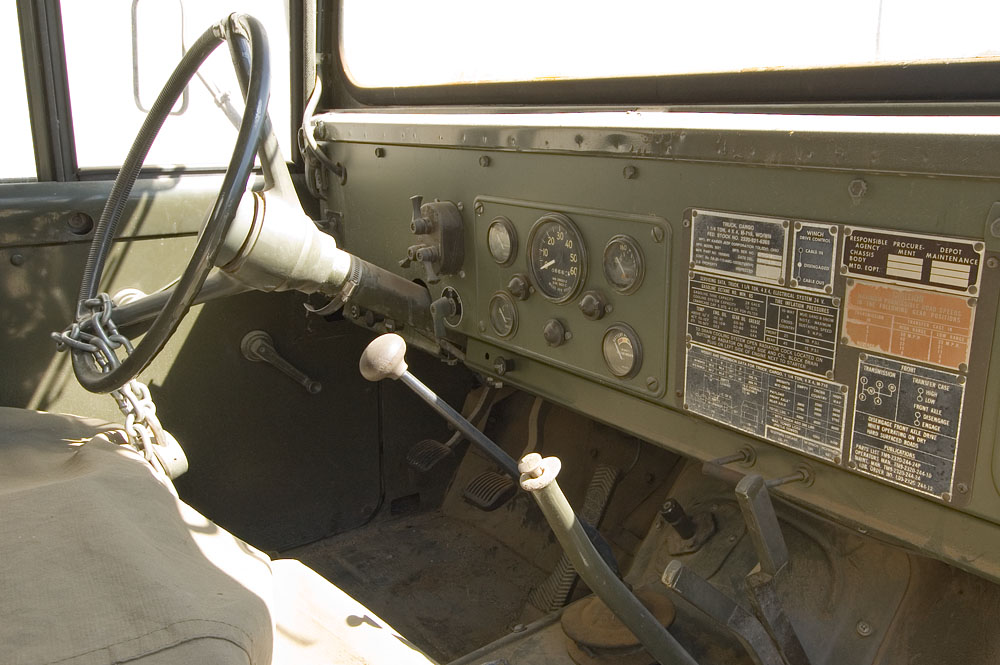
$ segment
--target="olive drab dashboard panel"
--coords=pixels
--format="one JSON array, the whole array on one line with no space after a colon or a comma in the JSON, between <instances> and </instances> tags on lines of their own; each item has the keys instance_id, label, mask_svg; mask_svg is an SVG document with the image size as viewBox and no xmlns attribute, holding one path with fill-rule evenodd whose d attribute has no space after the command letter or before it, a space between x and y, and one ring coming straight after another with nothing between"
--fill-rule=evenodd
<instances>
[{"instance_id":1,"label":"olive drab dashboard panel","mask_svg":"<svg viewBox=\"0 0 1000 665\"><path fill-rule=\"evenodd\" d=\"M976 341L993 339L993 316L977 316L981 291L995 301L996 277L983 280L984 242L967 239L862 228L814 221L692 209L684 216L685 244L689 247L683 391L685 410L755 437L934 500L960 506L968 501L982 413L986 362L970 362Z\"/></svg>"}]
</instances>

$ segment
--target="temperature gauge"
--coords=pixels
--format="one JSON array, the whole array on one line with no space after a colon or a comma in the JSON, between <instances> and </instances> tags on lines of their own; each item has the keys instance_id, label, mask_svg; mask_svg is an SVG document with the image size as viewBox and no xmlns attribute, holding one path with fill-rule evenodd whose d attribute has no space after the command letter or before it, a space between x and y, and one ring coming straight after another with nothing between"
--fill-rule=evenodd
<instances>
[{"instance_id":1,"label":"temperature gauge","mask_svg":"<svg viewBox=\"0 0 1000 665\"><path fill-rule=\"evenodd\" d=\"M498 292L492 296L489 305L489 318L492 329L499 337L508 337L512 335L516 332L518 322L516 305L513 300L507 293L502 292Z\"/></svg>"},{"instance_id":2,"label":"temperature gauge","mask_svg":"<svg viewBox=\"0 0 1000 665\"><path fill-rule=\"evenodd\" d=\"M606 280L618 293L627 294L634 292L641 284L644 274L644 259L640 248L636 240L626 235L616 235L610 239L605 248L603 259L603 268Z\"/></svg>"},{"instance_id":3,"label":"temperature gauge","mask_svg":"<svg viewBox=\"0 0 1000 665\"><path fill-rule=\"evenodd\" d=\"M615 324L608 329L603 337L602 348L604 359L609 369L614 376L621 378L630 378L637 373L642 363L642 352L639 338L631 327L624 324Z\"/></svg>"}]
</instances>

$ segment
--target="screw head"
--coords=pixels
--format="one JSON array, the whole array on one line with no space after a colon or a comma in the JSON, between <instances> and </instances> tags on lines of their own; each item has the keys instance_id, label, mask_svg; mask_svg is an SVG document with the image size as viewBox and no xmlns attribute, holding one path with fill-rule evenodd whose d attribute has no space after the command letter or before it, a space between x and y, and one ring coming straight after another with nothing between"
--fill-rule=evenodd
<instances>
[{"instance_id":1,"label":"screw head","mask_svg":"<svg viewBox=\"0 0 1000 665\"><path fill-rule=\"evenodd\" d=\"M18 267L22 266L25 262L25 258L22 254L17 253L10 255L10 262L13 266Z\"/></svg>"},{"instance_id":2,"label":"screw head","mask_svg":"<svg viewBox=\"0 0 1000 665\"><path fill-rule=\"evenodd\" d=\"M327 136L327 130L325 125L318 125L314 131L314 137L318 140L326 140Z\"/></svg>"},{"instance_id":3,"label":"screw head","mask_svg":"<svg viewBox=\"0 0 1000 665\"><path fill-rule=\"evenodd\" d=\"M859 635L863 637L866 637L871 635L873 631L871 624L864 620L860 620L856 625L856 630Z\"/></svg>"},{"instance_id":4,"label":"screw head","mask_svg":"<svg viewBox=\"0 0 1000 665\"><path fill-rule=\"evenodd\" d=\"M385 148L381 147L376 147L374 151L375 157L378 158L384 158L386 154L386 152Z\"/></svg>"},{"instance_id":5,"label":"screw head","mask_svg":"<svg viewBox=\"0 0 1000 665\"><path fill-rule=\"evenodd\" d=\"M488 155L483 155L479 157L478 163L482 167L489 167L491 164L491 159Z\"/></svg>"},{"instance_id":6,"label":"screw head","mask_svg":"<svg viewBox=\"0 0 1000 665\"><path fill-rule=\"evenodd\" d=\"M1000 266L1000 261L995 257L989 257L986 262L986 266L989 268L994 269Z\"/></svg>"},{"instance_id":7,"label":"screw head","mask_svg":"<svg viewBox=\"0 0 1000 665\"><path fill-rule=\"evenodd\" d=\"M626 179L636 179L638 176L638 171L637 167L630 165L623 168L623 177Z\"/></svg>"},{"instance_id":8,"label":"screw head","mask_svg":"<svg viewBox=\"0 0 1000 665\"><path fill-rule=\"evenodd\" d=\"M654 392L658 390L659 386L658 380L654 377L651 376L646 378L646 385L649 390Z\"/></svg>"},{"instance_id":9,"label":"screw head","mask_svg":"<svg viewBox=\"0 0 1000 665\"><path fill-rule=\"evenodd\" d=\"M658 226L653 226L650 233L652 240L656 243L662 243L664 239L664 230Z\"/></svg>"},{"instance_id":10,"label":"screw head","mask_svg":"<svg viewBox=\"0 0 1000 665\"><path fill-rule=\"evenodd\" d=\"M484 204L481 202L477 201L474 205L474 211L476 215L482 215L484 211Z\"/></svg>"},{"instance_id":11,"label":"screw head","mask_svg":"<svg viewBox=\"0 0 1000 665\"><path fill-rule=\"evenodd\" d=\"M866 193L868 189L867 181L859 178L851 181L848 186L848 192L851 197L857 199L863 197Z\"/></svg>"},{"instance_id":12,"label":"screw head","mask_svg":"<svg viewBox=\"0 0 1000 665\"><path fill-rule=\"evenodd\" d=\"M958 483L956 487L956 489L959 493L963 494L967 493L969 489L967 484L965 483Z\"/></svg>"}]
</instances>

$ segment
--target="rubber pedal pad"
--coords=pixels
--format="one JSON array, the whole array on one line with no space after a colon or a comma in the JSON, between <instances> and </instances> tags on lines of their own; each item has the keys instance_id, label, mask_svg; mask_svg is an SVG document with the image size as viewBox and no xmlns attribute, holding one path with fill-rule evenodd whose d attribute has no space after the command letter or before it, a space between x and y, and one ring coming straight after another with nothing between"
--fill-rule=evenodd
<instances>
[{"instance_id":1,"label":"rubber pedal pad","mask_svg":"<svg viewBox=\"0 0 1000 665\"><path fill-rule=\"evenodd\" d=\"M408 464L412 467L420 471L425 472L429 471L438 463L445 458L452 454L452 449L441 442L431 439L424 439L414 445L408 450L406 458Z\"/></svg>"},{"instance_id":2,"label":"rubber pedal pad","mask_svg":"<svg viewBox=\"0 0 1000 665\"><path fill-rule=\"evenodd\" d=\"M476 507L488 512L498 509L516 494L518 487L512 478L507 475L494 471L486 471L473 478L463 490L463 498Z\"/></svg>"}]
</instances>

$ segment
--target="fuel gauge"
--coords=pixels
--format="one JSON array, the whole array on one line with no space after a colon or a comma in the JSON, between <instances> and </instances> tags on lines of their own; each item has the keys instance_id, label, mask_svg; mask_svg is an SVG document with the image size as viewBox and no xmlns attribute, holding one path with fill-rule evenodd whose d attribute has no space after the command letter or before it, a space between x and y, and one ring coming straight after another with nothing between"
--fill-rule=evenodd
<instances>
[{"instance_id":1,"label":"fuel gauge","mask_svg":"<svg viewBox=\"0 0 1000 665\"><path fill-rule=\"evenodd\" d=\"M620 378L629 378L635 375L641 367L642 361L642 352L639 338L632 328L624 324L616 324L608 328L604 336L602 346L603 354L606 364L613 375Z\"/></svg>"},{"instance_id":2,"label":"fuel gauge","mask_svg":"<svg viewBox=\"0 0 1000 665\"><path fill-rule=\"evenodd\" d=\"M616 235L610 239L605 248L603 259L603 268L605 277L609 284L618 292L624 294L633 293L641 284L644 274L644 260L641 249L635 239L626 235Z\"/></svg>"},{"instance_id":3,"label":"fuel gauge","mask_svg":"<svg viewBox=\"0 0 1000 665\"><path fill-rule=\"evenodd\" d=\"M491 327L496 334L501 337L508 337L512 335L516 332L518 321L516 305L513 300L507 293L502 292L498 292L492 296L489 305L489 318Z\"/></svg>"}]
</instances>

